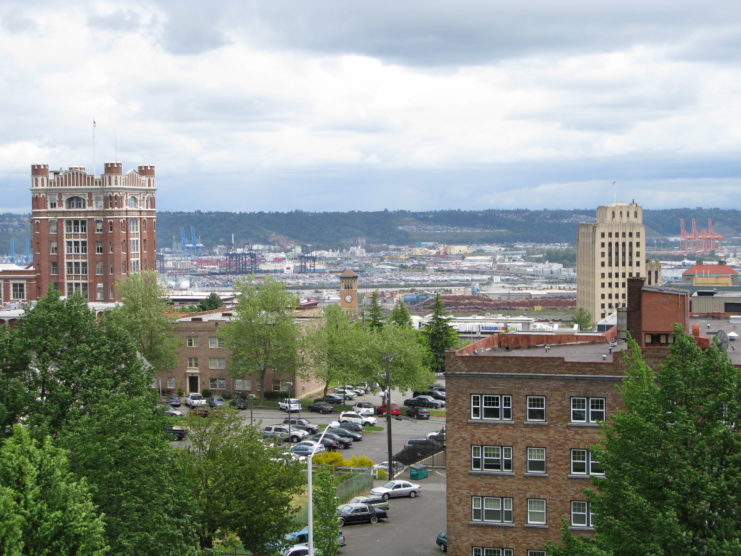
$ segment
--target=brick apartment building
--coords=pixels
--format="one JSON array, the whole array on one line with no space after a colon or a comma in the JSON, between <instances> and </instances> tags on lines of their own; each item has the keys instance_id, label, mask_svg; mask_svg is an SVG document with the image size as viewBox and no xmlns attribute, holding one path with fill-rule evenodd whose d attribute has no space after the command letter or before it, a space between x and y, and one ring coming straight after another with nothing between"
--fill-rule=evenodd
<instances>
[{"instance_id":1,"label":"brick apartment building","mask_svg":"<svg viewBox=\"0 0 741 556\"><path fill-rule=\"evenodd\" d=\"M673 340L672 326L677 321L692 331L701 345L708 347L708 338L699 337L699 327L688 322L689 299L687 292L643 286L643 278L629 279L630 311L619 326L600 334L555 334L533 333L493 335L456 351L448 352L446 376L448 404L447 493L449 552L461 556L545 556L544 543L559 540L562 519L578 534L591 535L593 515L582 489L591 487L590 476L602 474L600 463L592 458L589 448L600 439L599 422L623 406L617 389L625 373L624 351L627 344L619 338L626 327L643 347L646 360L654 367L662 360Z\"/></svg>"},{"instance_id":2,"label":"brick apartment building","mask_svg":"<svg viewBox=\"0 0 741 556\"><path fill-rule=\"evenodd\" d=\"M156 194L154 166L148 165L123 173L122 164L117 162L104 163L104 173L99 176L88 174L83 167L71 167L67 170L50 171L47 164L33 165L31 178L32 210L31 220L33 259L33 269L36 275L35 283L28 282L24 300L34 300L46 294L53 285L65 296L80 291L88 301L114 301L119 299L115 291L115 281L129 273L156 269Z\"/></svg>"}]
</instances>

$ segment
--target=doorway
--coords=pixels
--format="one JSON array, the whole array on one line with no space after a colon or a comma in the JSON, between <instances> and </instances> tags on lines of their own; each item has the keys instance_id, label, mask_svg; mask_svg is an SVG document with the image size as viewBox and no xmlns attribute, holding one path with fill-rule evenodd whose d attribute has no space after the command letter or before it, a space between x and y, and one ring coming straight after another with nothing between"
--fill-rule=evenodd
<instances>
[{"instance_id":1,"label":"doorway","mask_svg":"<svg viewBox=\"0 0 741 556\"><path fill-rule=\"evenodd\" d=\"M195 393L199 392L199 381L198 376L194 376L192 375L188 377L188 392L191 393Z\"/></svg>"}]
</instances>

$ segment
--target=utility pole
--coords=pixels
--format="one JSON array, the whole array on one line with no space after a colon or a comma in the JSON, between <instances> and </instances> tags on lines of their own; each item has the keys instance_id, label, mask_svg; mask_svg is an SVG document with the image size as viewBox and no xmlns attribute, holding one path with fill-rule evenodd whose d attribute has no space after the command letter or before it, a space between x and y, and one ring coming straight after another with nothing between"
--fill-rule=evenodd
<instances>
[{"instance_id":1,"label":"utility pole","mask_svg":"<svg viewBox=\"0 0 741 556\"><path fill-rule=\"evenodd\" d=\"M384 357L386 361L386 400L387 434L388 466L388 479L393 481L394 475L392 440L392 427L391 404L391 378L390 374L391 362L396 356L396 354L386 354Z\"/></svg>"}]
</instances>

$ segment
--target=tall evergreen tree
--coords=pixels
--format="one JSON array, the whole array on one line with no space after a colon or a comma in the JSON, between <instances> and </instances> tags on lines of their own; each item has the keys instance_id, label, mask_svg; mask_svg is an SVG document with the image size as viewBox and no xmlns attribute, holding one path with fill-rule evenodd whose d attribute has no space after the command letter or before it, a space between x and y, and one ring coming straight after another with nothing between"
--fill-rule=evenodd
<instances>
[{"instance_id":1,"label":"tall evergreen tree","mask_svg":"<svg viewBox=\"0 0 741 556\"><path fill-rule=\"evenodd\" d=\"M423 334L429 351L429 355L428 359L430 370L436 373L440 373L445 371L445 351L459 344L457 333L448 322L445 316L444 304L439 294L436 294L431 320L423 326Z\"/></svg>"},{"instance_id":2,"label":"tall evergreen tree","mask_svg":"<svg viewBox=\"0 0 741 556\"><path fill-rule=\"evenodd\" d=\"M412 322L410 313L404 301L400 299L396 304L393 309L390 317L390 321L400 326L411 326Z\"/></svg>"},{"instance_id":3,"label":"tall evergreen tree","mask_svg":"<svg viewBox=\"0 0 741 556\"><path fill-rule=\"evenodd\" d=\"M626 409L614 415L605 431L605 440L592 451L604 468L605 478L593 479L597 490L589 494L591 509L596 515L596 537L588 540L573 537L566 529L564 546L550 547L549 552L560 556L586 554L618 554L623 555L668 554L732 555L741 554L740 510L741 506L741 441L737 428L741 418L741 371L728 360L727 355L716 347L702 350L692 338L677 328L670 354L656 373L645 363L634 341L627 357L629 368L621 390Z\"/></svg>"},{"instance_id":4,"label":"tall evergreen tree","mask_svg":"<svg viewBox=\"0 0 741 556\"><path fill-rule=\"evenodd\" d=\"M382 310L380 304L378 291L374 291L371 295L371 302L368 314L367 326L373 330L379 330L384 326L384 322Z\"/></svg>"}]
</instances>

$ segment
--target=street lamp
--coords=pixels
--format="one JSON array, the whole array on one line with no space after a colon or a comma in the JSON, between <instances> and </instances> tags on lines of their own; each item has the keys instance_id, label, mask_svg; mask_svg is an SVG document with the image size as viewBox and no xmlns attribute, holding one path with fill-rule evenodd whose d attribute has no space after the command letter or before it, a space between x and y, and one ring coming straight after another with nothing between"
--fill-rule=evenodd
<instances>
[{"instance_id":1,"label":"street lamp","mask_svg":"<svg viewBox=\"0 0 741 556\"><path fill-rule=\"evenodd\" d=\"M288 423L289 437L291 433L291 389L293 386L293 382L288 381L284 383L287 389L288 399L286 400L287 406L286 410L288 414Z\"/></svg>"},{"instance_id":2,"label":"street lamp","mask_svg":"<svg viewBox=\"0 0 741 556\"><path fill-rule=\"evenodd\" d=\"M253 424L253 403L257 396L255 394L251 393L247 395L247 399L249 400L250 406L250 425L252 428Z\"/></svg>"}]
</instances>

